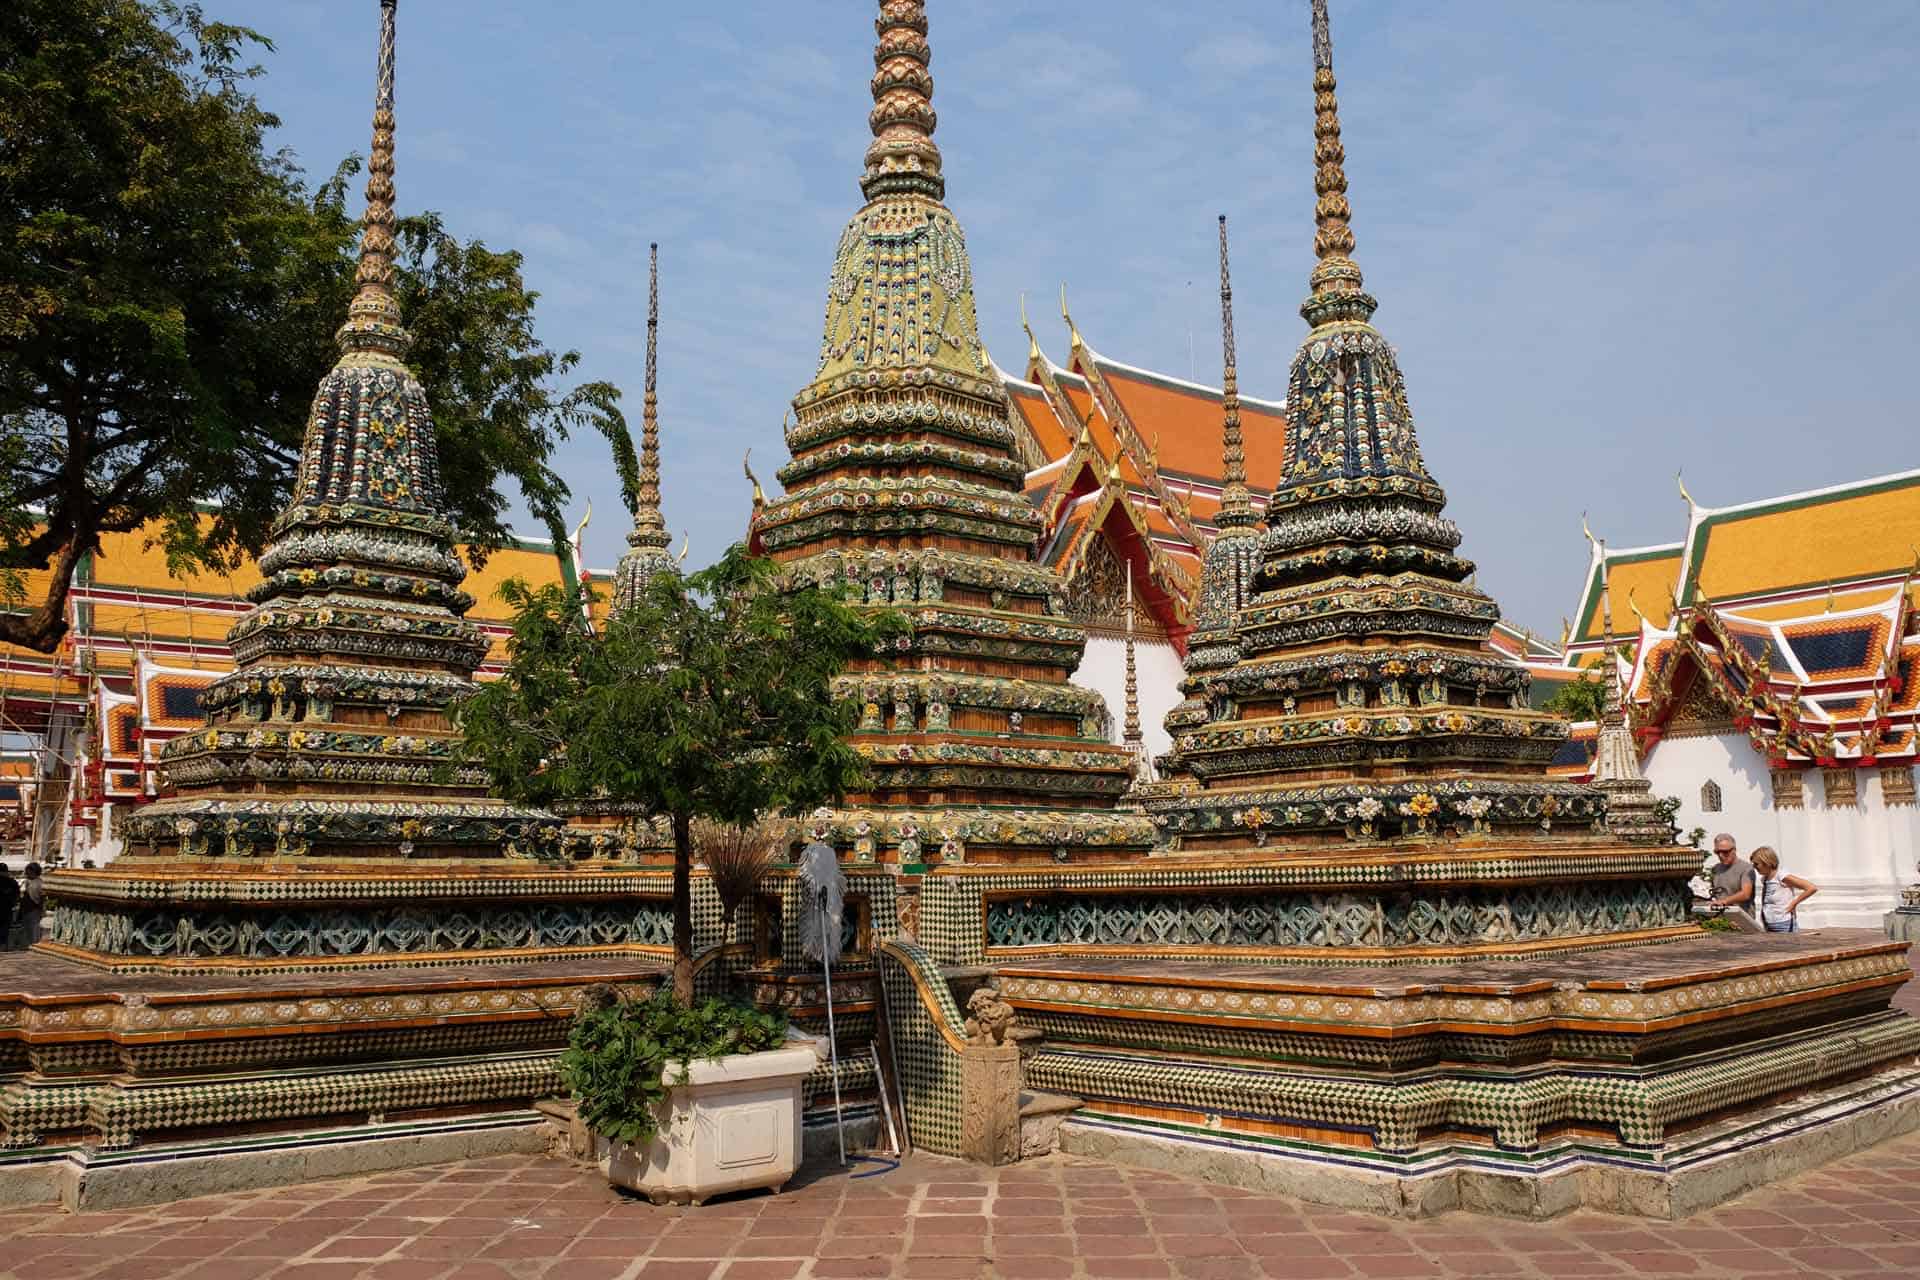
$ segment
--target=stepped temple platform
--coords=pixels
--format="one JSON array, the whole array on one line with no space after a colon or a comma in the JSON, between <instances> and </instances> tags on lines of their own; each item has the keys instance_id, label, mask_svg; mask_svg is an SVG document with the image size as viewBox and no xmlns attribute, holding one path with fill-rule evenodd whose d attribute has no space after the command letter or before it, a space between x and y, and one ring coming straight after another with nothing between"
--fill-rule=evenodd
<instances>
[{"instance_id":1,"label":"stepped temple platform","mask_svg":"<svg viewBox=\"0 0 1920 1280\"><path fill-rule=\"evenodd\" d=\"M1061 1149L1329 1203L1413 1216L1457 1208L1546 1217L1579 1206L1661 1217L1677 1216L1920 1125L1920 1021L1890 1004L1911 973L1903 946L1866 931L1834 930L1770 938L1766 947L1730 934L1531 961L1337 968L1112 957L1056 957L1002 962L993 971L1001 995L1044 1039L1026 1064L1028 1088L1077 1096L1086 1103L1061 1129Z\"/></svg>"},{"instance_id":2,"label":"stepped temple platform","mask_svg":"<svg viewBox=\"0 0 1920 1280\"><path fill-rule=\"evenodd\" d=\"M656 957L586 957L514 963L473 956L432 966L248 975L219 971L117 974L60 957L45 948L0 955L0 1203L138 1204L214 1190L541 1147L544 1141L534 1103L558 1092L557 1060L574 1010L588 988L604 984L642 998L669 980L669 964Z\"/></svg>"}]
</instances>

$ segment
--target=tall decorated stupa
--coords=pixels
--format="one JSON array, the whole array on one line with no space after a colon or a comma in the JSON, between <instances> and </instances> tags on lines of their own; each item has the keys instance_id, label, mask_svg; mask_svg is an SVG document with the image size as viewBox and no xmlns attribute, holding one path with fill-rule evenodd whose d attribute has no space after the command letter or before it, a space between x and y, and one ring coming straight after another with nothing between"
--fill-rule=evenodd
<instances>
[{"instance_id":1,"label":"tall decorated stupa","mask_svg":"<svg viewBox=\"0 0 1920 1280\"><path fill-rule=\"evenodd\" d=\"M678 564L669 551L671 540L663 518L661 503L660 437L657 388L659 305L658 276L658 243L650 244L646 355L645 359L642 444L639 450L631 529L627 536L628 549L616 566L611 606L616 610L630 606L657 575L678 573Z\"/></svg>"},{"instance_id":2,"label":"tall decorated stupa","mask_svg":"<svg viewBox=\"0 0 1920 1280\"><path fill-rule=\"evenodd\" d=\"M1546 773L1567 726L1528 707L1525 671L1484 647L1498 610L1480 589L1418 446L1403 380L1355 261L1325 0L1312 0L1316 261L1302 309L1309 330L1289 368L1279 475L1243 474L1230 309L1226 304L1222 531L1207 553L1182 702L1167 716L1173 747L1133 797L1164 833L1154 857L1054 867L936 868L922 878L918 942L882 946L882 973L915 1142L924 1150L965 1150L964 1133L926 1100L964 1098L955 1009L940 1000L942 974L981 969L1030 1031L1022 1085L1079 1103L1056 1131L1061 1150L1401 1215L1470 1208L1547 1217L1580 1205L1672 1217L1920 1122L1920 1023L1889 1004L1910 973L1902 947L1867 931L1821 930L1758 939L1702 930L1688 889L1701 855L1672 839L1613 713L1604 783L1563 782ZM1262 528L1236 486L1272 484Z\"/></svg>"},{"instance_id":3,"label":"tall decorated stupa","mask_svg":"<svg viewBox=\"0 0 1920 1280\"><path fill-rule=\"evenodd\" d=\"M472 604L444 504L432 411L406 357L410 344L395 290L395 0L382 0L376 105L357 287L337 340L341 354L314 396L292 500L274 524L248 611L228 633L237 666L204 693L205 729L169 742L162 757L163 797L125 819L126 853L108 869L57 874L52 950L111 967L283 967L424 962L435 956L542 958L609 952L657 938L659 920L618 899L624 887L586 867L556 879L561 820L489 797L485 772L453 760L459 735L449 712L470 691L487 639L464 615Z\"/></svg>"},{"instance_id":4,"label":"tall decorated stupa","mask_svg":"<svg viewBox=\"0 0 1920 1280\"><path fill-rule=\"evenodd\" d=\"M1301 312L1310 328L1289 369L1285 407L1288 446L1257 536L1230 458L1221 536L1209 550L1181 704L1166 719L1174 749L1162 761L1163 795L1148 805L1179 849L1192 850L1436 835L1524 835L1527 840L1590 839L1603 814L1604 799L1590 787L1548 779L1546 767L1569 732L1564 720L1528 707L1526 671L1486 646L1499 606L1475 585L1473 564L1457 554L1461 532L1444 514L1445 496L1421 457L1405 385L1392 348L1371 322L1376 306L1356 263L1326 10L1316 2L1314 28L1315 265Z\"/></svg>"},{"instance_id":5,"label":"tall decorated stupa","mask_svg":"<svg viewBox=\"0 0 1920 1280\"><path fill-rule=\"evenodd\" d=\"M784 497L757 507L752 538L797 583L846 584L864 604L898 610L913 624L911 634L842 679L864 708L853 742L871 763L871 783L842 808L815 816L810 836L836 844L851 860L910 870L937 863L1076 860L1097 852L1144 851L1152 837L1146 820L1112 810L1134 776L1129 750L1108 740L1109 712L1099 694L1068 683L1086 645L1084 627L1066 617L1062 580L1035 558L1042 518L1025 496L1002 384L980 341L966 239L948 206L935 126L925 5L919 0L881 0L869 148L860 185L866 201L840 238L831 274L817 371L793 401Z\"/></svg>"}]
</instances>

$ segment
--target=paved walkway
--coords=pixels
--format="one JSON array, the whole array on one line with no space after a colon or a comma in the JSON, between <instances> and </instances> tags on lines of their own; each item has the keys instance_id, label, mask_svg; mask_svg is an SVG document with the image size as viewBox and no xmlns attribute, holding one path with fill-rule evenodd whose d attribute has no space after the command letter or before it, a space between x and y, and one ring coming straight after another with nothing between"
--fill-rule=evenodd
<instances>
[{"instance_id":1,"label":"paved walkway","mask_svg":"<svg viewBox=\"0 0 1920 1280\"><path fill-rule=\"evenodd\" d=\"M1705 1277L1920 1276L1920 1135L1912 1135L1680 1223L1660 1223L1581 1212L1542 1224L1458 1214L1408 1223L1325 1209L1157 1174L1056 1156L997 1172L925 1156L861 1179L823 1170L783 1196L748 1195L694 1209L658 1208L609 1190L597 1174L533 1157L508 1157L282 1189L207 1198L141 1211L71 1215L50 1212L0 1214L0 1275L44 1280L719 1280L960 1280L1236 1280L1240 1278L1693 1275Z\"/></svg>"}]
</instances>

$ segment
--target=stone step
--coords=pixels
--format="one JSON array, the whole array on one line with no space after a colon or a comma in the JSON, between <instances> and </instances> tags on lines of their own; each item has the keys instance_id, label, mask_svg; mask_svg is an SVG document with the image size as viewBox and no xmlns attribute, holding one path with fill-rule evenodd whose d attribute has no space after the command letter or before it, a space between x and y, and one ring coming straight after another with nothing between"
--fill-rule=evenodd
<instances>
[{"instance_id":1,"label":"stone step","mask_svg":"<svg viewBox=\"0 0 1920 1280\"><path fill-rule=\"evenodd\" d=\"M1080 1098L1065 1094L1023 1089L1019 1097L1020 1137L1020 1159L1027 1159L1048 1154L1058 1149L1060 1126L1067 1116L1084 1105Z\"/></svg>"}]
</instances>

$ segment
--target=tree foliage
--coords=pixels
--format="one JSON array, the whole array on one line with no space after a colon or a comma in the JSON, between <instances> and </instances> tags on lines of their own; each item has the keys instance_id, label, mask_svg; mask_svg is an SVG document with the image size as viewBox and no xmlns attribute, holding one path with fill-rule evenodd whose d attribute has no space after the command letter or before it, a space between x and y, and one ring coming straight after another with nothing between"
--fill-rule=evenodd
<instances>
[{"instance_id":1,"label":"tree foliage","mask_svg":"<svg viewBox=\"0 0 1920 1280\"><path fill-rule=\"evenodd\" d=\"M0 640L51 651L64 633L65 600L75 566L105 533L151 528L175 569L225 568L257 552L289 491L313 391L338 354L331 335L347 313L358 228L346 205L354 158L311 190L291 156L266 144L277 121L248 90L259 69L244 59L272 42L252 30L209 20L198 5L166 0L15 0L0 7L0 512L0 591L18 611L0 614ZM555 442L580 424L623 435L616 388L600 382L558 390L580 357L541 344L519 254L459 240L431 212L401 220L397 286L406 322L418 339L410 358L434 409L450 516L482 555L506 538L509 503L497 486L512 475L529 508L555 531L568 490L548 464ZM22 597L23 570L51 568L52 584L39 600Z\"/></svg>"},{"instance_id":2,"label":"tree foliage","mask_svg":"<svg viewBox=\"0 0 1920 1280\"><path fill-rule=\"evenodd\" d=\"M1553 712L1577 723L1598 721L1604 706L1606 691L1604 677L1601 671L1589 668L1561 685L1541 702L1542 709Z\"/></svg>"},{"instance_id":3,"label":"tree foliage","mask_svg":"<svg viewBox=\"0 0 1920 1280\"><path fill-rule=\"evenodd\" d=\"M695 818L742 827L769 813L796 814L842 797L865 773L862 757L843 740L857 723L857 706L834 695L833 677L906 627L898 615L865 613L821 588L776 591L774 564L734 545L718 563L688 578L658 574L638 599L595 631L586 626L582 591L508 583L502 594L516 611L503 677L482 687L459 708L464 757L487 768L501 794L517 802L545 806L588 800L615 800L672 822L676 848L674 924L676 996L691 998L690 850Z\"/></svg>"}]
</instances>

